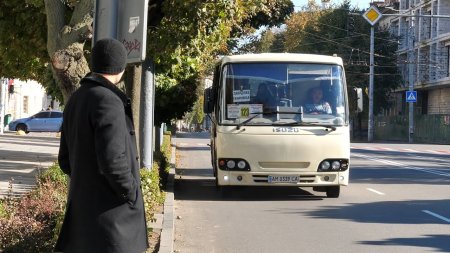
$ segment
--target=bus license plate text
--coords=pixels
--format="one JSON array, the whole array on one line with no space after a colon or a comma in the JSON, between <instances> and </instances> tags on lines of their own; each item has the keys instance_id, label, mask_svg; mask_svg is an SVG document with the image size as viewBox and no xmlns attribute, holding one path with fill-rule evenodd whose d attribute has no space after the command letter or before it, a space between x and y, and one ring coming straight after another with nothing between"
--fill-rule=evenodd
<instances>
[{"instance_id":1,"label":"bus license plate text","mask_svg":"<svg viewBox=\"0 0 450 253\"><path fill-rule=\"evenodd\" d=\"M299 179L299 176L268 176L268 182L271 183L298 183Z\"/></svg>"}]
</instances>

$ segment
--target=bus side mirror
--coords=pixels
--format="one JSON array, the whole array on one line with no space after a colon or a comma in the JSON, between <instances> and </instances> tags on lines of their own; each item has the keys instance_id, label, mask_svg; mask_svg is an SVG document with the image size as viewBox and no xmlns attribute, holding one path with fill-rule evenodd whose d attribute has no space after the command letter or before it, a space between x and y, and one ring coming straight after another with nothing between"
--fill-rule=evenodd
<instances>
[{"instance_id":1,"label":"bus side mirror","mask_svg":"<svg viewBox=\"0 0 450 253\"><path fill-rule=\"evenodd\" d=\"M214 103L213 98L212 87L205 89L204 94L204 102L203 109L206 114L212 113L213 109L213 105Z\"/></svg>"},{"instance_id":2,"label":"bus side mirror","mask_svg":"<svg viewBox=\"0 0 450 253\"><path fill-rule=\"evenodd\" d=\"M354 88L354 89L356 96L356 112L363 112L363 95L362 88Z\"/></svg>"}]
</instances>

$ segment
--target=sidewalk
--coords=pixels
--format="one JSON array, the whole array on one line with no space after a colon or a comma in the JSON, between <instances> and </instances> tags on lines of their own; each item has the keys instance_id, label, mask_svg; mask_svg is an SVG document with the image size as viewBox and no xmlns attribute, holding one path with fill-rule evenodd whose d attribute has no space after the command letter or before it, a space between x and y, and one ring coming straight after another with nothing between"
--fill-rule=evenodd
<instances>
[{"instance_id":1,"label":"sidewalk","mask_svg":"<svg viewBox=\"0 0 450 253\"><path fill-rule=\"evenodd\" d=\"M23 194L35 186L35 176L38 169L47 167L57 160L57 155L59 148L59 138L56 138L56 133L33 133L23 136L18 136L13 132L7 132L3 135L0 135L0 199L8 194L10 180L12 183L12 195L18 195Z\"/></svg>"}]
</instances>

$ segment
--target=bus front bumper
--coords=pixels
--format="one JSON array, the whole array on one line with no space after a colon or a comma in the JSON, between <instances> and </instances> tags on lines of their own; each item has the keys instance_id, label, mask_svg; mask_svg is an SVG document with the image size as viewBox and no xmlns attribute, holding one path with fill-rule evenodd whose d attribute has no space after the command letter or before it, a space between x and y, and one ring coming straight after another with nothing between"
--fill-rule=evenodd
<instances>
[{"instance_id":1,"label":"bus front bumper","mask_svg":"<svg viewBox=\"0 0 450 253\"><path fill-rule=\"evenodd\" d=\"M255 186L289 186L298 187L331 186L337 186L341 185L344 186L348 185L349 179L349 170L338 172L282 172L284 173L276 172L250 172L230 171L218 170L217 179L218 185Z\"/></svg>"}]
</instances>

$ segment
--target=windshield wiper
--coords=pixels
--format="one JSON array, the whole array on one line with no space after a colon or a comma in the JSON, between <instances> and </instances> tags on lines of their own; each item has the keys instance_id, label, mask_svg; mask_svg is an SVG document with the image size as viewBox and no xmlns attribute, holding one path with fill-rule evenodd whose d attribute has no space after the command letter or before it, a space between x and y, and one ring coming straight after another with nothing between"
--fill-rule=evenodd
<instances>
[{"instance_id":1,"label":"windshield wiper","mask_svg":"<svg viewBox=\"0 0 450 253\"><path fill-rule=\"evenodd\" d=\"M250 113L253 114L253 115L244 121L240 123L236 126L236 129L239 130L242 126L246 124L255 118L260 115L265 115L282 114L291 114L300 115L301 119L302 119L303 112L302 111L298 112L287 112L273 111L270 111L266 112Z\"/></svg>"},{"instance_id":2,"label":"windshield wiper","mask_svg":"<svg viewBox=\"0 0 450 253\"><path fill-rule=\"evenodd\" d=\"M313 126L322 127L326 128L326 131L336 131L336 127L334 126L323 124L319 124L319 122L309 122L298 121L294 122L290 122L288 123L277 124L275 125L286 126L290 126L288 125L297 126Z\"/></svg>"},{"instance_id":3,"label":"windshield wiper","mask_svg":"<svg viewBox=\"0 0 450 253\"><path fill-rule=\"evenodd\" d=\"M238 124L237 123L236 129L239 130L242 126L246 124L255 118L260 115L264 115L275 114L278 112L260 112L256 113L250 113L253 114L252 116L242 122Z\"/></svg>"}]
</instances>

